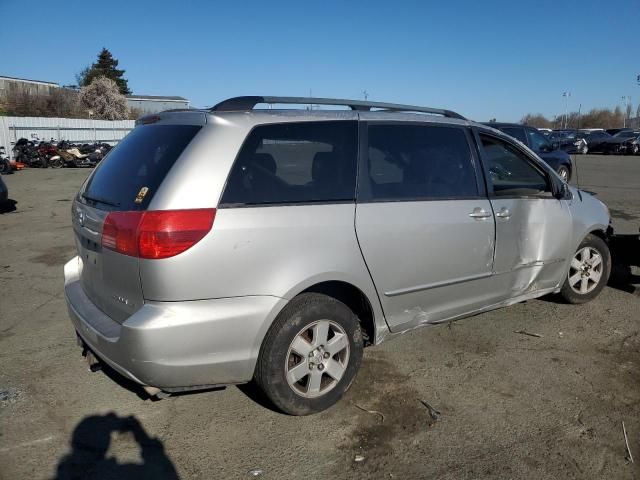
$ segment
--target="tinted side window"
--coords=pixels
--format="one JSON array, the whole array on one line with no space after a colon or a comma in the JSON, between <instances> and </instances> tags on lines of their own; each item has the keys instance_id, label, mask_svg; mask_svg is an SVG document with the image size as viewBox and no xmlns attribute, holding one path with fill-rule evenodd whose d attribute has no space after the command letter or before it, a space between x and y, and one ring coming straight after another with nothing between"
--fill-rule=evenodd
<instances>
[{"instance_id":1,"label":"tinted side window","mask_svg":"<svg viewBox=\"0 0 640 480\"><path fill-rule=\"evenodd\" d=\"M141 210L146 208L170 169L188 144L202 127L187 125L141 125L132 130L105 158L96 168L81 192L84 201L121 210Z\"/></svg>"},{"instance_id":2,"label":"tinted side window","mask_svg":"<svg viewBox=\"0 0 640 480\"><path fill-rule=\"evenodd\" d=\"M427 126L421 125L374 125L368 126L368 171L363 176L363 181L369 180L370 198L377 200L474 197L479 194L470 150L464 130L460 128Z\"/></svg>"},{"instance_id":3,"label":"tinted side window","mask_svg":"<svg viewBox=\"0 0 640 480\"><path fill-rule=\"evenodd\" d=\"M501 127L500 130L527 145L528 143L526 138L525 133L523 128L515 127Z\"/></svg>"},{"instance_id":4,"label":"tinted side window","mask_svg":"<svg viewBox=\"0 0 640 480\"><path fill-rule=\"evenodd\" d=\"M501 140L480 134L490 179L493 185L494 195L499 196L530 195L538 195L550 191L544 173L532 165L525 155L513 146Z\"/></svg>"},{"instance_id":5,"label":"tinted side window","mask_svg":"<svg viewBox=\"0 0 640 480\"><path fill-rule=\"evenodd\" d=\"M357 121L338 121L334 122L310 122L264 125L255 128L248 136L231 170L221 204L269 204L355 200L357 157Z\"/></svg>"},{"instance_id":6,"label":"tinted side window","mask_svg":"<svg viewBox=\"0 0 640 480\"><path fill-rule=\"evenodd\" d=\"M550 146L547 140L543 135L536 131L531 129L527 129L527 134L530 140L530 148L535 151L550 150Z\"/></svg>"}]
</instances>

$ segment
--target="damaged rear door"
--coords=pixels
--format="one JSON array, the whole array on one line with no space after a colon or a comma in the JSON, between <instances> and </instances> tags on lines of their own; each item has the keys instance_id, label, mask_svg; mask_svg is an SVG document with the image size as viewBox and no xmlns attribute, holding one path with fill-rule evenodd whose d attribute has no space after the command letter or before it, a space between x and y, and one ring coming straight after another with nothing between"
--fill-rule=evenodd
<instances>
[{"instance_id":1,"label":"damaged rear door","mask_svg":"<svg viewBox=\"0 0 640 480\"><path fill-rule=\"evenodd\" d=\"M567 256L572 250L572 223L571 214L566 201L555 198L549 173L517 146L502 138L480 132L477 137L486 174L490 198L496 221L496 250L494 264L494 280L497 288L503 290L505 299L546 289L553 289L563 278Z\"/></svg>"}]
</instances>

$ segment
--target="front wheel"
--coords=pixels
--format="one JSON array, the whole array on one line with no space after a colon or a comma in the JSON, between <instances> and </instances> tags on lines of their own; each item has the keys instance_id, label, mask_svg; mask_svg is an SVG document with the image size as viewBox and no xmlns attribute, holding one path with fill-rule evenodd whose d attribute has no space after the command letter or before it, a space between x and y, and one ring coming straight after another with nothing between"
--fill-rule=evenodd
<instances>
[{"instance_id":1,"label":"front wheel","mask_svg":"<svg viewBox=\"0 0 640 480\"><path fill-rule=\"evenodd\" d=\"M570 179L570 172L568 168L566 166L562 165L563 166L558 167L557 173L559 174L563 181L568 183Z\"/></svg>"},{"instance_id":2,"label":"front wheel","mask_svg":"<svg viewBox=\"0 0 640 480\"><path fill-rule=\"evenodd\" d=\"M7 159L1 158L0 159L0 174L7 174L11 173L12 169L10 163Z\"/></svg>"},{"instance_id":3,"label":"front wheel","mask_svg":"<svg viewBox=\"0 0 640 480\"><path fill-rule=\"evenodd\" d=\"M567 302L574 304L586 303L597 297L607 283L611 269L611 258L608 246L602 239L589 233L583 240L573 257L566 277L560 293Z\"/></svg>"},{"instance_id":4,"label":"front wheel","mask_svg":"<svg viewBox=\"0 0 640 480\"><path fill-rule=\"evenodd\" d=\"M266 336L260 352L254 380L274 405L284 412L293 415L307 415L327 409L338 401L352 384L361 363L363 352L363 340L358 319L351 309L337 299L316 293L306 293L294 298L277 317Z\"/></svg>"}]
</instances>

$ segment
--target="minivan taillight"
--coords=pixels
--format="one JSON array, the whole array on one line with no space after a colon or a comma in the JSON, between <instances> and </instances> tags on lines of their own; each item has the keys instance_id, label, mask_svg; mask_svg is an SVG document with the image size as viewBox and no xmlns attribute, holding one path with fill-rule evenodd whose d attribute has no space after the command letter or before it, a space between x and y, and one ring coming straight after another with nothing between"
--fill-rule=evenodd
<instances>
[{"instance_id":1,"label":"minivan taillight","mask_svg":"<svg viewBox=\"0 0 640 480\"><path fill-rule=\"evenodd\" d=\"M104 221L102 237L102 246L126 255L149 259L160 259L172 257L185 251L197 243L211 230L216 213L216 209L192 209L186 210L127 211L121 212L110 212Z\"/></svg>"}]
</instances>

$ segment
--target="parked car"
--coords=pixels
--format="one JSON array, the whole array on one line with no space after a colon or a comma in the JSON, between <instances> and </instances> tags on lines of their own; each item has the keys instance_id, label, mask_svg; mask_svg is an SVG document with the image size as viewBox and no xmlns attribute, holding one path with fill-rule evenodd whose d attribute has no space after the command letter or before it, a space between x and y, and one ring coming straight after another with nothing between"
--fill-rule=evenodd
<instances>
[{"instance_id":1,"label":"parked car","mask_svg":"<svg viewBox=\"0 0 640 480\"><path fill-rule=\"evenodd\" d=\"M613 135L614 136L607 141L603 147L604 149L604 153L611 154L619 154L636 155L640 153L640 130L623 130Z\"/></svg>"},{"instance_id":2,"label":"parked car","mask_svg":"<svg viewBox=\"0 0 640 480\"><path fill-rule=\"evenodd\" d=\"M526 126L520 124L491 122L484 124L499 130L509 135L518 140L531 149L556 171L567 183L571 178L573 170L573 164L571 158L568 153L559 148L551 142L534 127Z\"/></svg>"},{"instance_id":3,"label":"parked car","mask_svg":"<svg viewBox=\"0 0 640 480\"><path fill-rule=\"evenodd\" d=\"M587 143L587 148L588 152L593 153L603 153L606 149L606 145L609 140L613 138L611 135L604 131L594 131L586 134L584 138Z\"/></svg>"},{"instance_id":4,"label":"parked car","mask_svg":"<svg viewBox=\"0 0 640 480\"><path fill-rule=\"evenodd\" d=\"M280 97L240 97L223 101L208 111L170 111L140 118L136 126L91 173L71 205L77 255L64 266L64 290L71 320L90 363L103 362L155 395L254 381L281 411L300 416L320 411L337 402L355 379L365 348L420 326L450 321L555 292L572 304L593 300L606 284L612 262L607 245L610 217L606 206L595 197L570 185L520 141L447 110L372 102ZM256 105L302 103L345 105L353 110L255 110Z\"/></svg>"},{"instance_id":5,"label":"parked car","mask_svg":"<svg viewBox=\"0 0 640 480\"><path fill-rule=\"evenodd\" d=\"M585 139L587 133L574 130L556 130L551 133L548 138L553 144L557 145L559 149L563 150L569 154L586 154L588 151L587 141Z\"/></svg>"}]
</instances>

